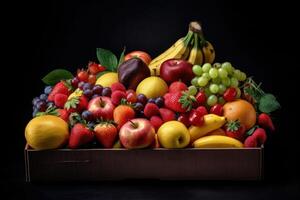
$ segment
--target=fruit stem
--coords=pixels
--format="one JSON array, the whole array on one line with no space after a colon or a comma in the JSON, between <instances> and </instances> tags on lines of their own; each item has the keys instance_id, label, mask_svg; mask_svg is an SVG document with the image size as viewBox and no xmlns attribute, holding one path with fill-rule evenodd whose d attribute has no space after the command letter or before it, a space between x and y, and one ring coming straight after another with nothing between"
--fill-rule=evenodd
<instances>
[{"instance_id":1,"label":"fruit stem","mask_svg":"<svg viewBox=\"0 0 300 200\"><path fill-rule=\"evenodd\" d=\"M192 21L191 23L190 21L189 27L189 31L191 31L195 33L197 33L201 35L203 34L201 24L199 21Z\"/></svg>"},{"instance_id":2,"label":"fruit stem","mask_svg":"<svg viewBox=\"0 0 300 200\"><path fill-rule=\"evenodd\" d=\"M137 127L138 129L138 125L130 120L128 121L131 123L132 127L136 129Z\"/></svg>"}]
</instances>

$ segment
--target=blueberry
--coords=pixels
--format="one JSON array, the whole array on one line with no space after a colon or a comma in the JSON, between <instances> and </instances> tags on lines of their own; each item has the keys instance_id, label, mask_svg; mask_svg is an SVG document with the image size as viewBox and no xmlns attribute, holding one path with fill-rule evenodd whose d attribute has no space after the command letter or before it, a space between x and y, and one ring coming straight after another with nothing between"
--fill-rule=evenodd
<instances>
[{"instance_id":1,"label":"blueberry","mask_svg":"<svg viewBox=\"0 0 300 200\"><path fill-rule=\"evenodd\" d=\"M94 94L98 94L101 95L102 93L103 87L100 85L95 85L93 88L93 92Z\"/></svg>"},{"instance_id":2,"label":"blueberry","mask_svg":"<svg viewBox=\"0 0 300 200\"><path fill-rule=\"evenodd\" d=\"M157 99L156 97L155 104L159 107L163 107L164 105L164 98L162 97L158 97Z\"/></svg>"},{"instance_id":3,"label":"blueberry","mask_svg":"<svg viewBox=\"0 0 300 200\"><path fill-rule=\"evenodd\" d=\"M100 96L102 95L96 94L94 94L91 98L92 99Z\"/></svg>"},{"instance_id":4,"label":"blueberry","mask_svg":"<svg viewBox=\"0 0 300 200\"><path fill-rule=\"evenodd\" d=\"M41 94L39 98L44 101L46 101L48 99L48 95L46 94Z\"/></svg>"},{"instance_id":5,"label":"blueberry","mask_svg":"<svg viewBox=\"0 0 300 200\"><path fill-rule=\"evenodd\" d=\"M143 104L144 106L147 102L147 98L144 94L141 94L137 95L137 101Z\"/></svg>"},{"instance_id":6,"label":"blueberry","mask_svg":"<svg viewBox=\"0 0 300 200\"><path fill-rule=\"evenodd\" d=\"M87 89L83 91L83 93L86 97L90 98L93 94L92 90L91 89Z\"/></svg>"},{"instance_id":7,"label":"blueberry","mask_svg":"<svg viewBox=\"0 0 300 200\"><path fill-rule=\"evenodd\" d=\"M103 88L102 92L102 96L105 96L110 97L112 92L111 89L112 88L106 87L104 88Z\"/></svg>"},{"instance_id":8,"label":"blueberry","mask_svg":"<svg viewBox=\"0 0 300 200\"><path fill-rule=\"evenodd\" d=\"M93 129L94 129L94 128L96 124L93 122L89 122L87 125L88 128Z\"/></svg>"},{"instance_id":9,"label":"blueberry","mask_svg":"<svg viewBox=\"0 0 300 200\"><path fill-rule=\"evenodd\" d=\"M33 111L32 116L33 117L37 116L36 115L39 111L36 107Z\"/></svg>"},{"instance_id":10,"label":"blueberry","mask_svg":"<svg viewBox=\"0 0 300 200\"><path fill-rule=\"evenodd\" d=\"M47 106L45 101L39 101L36 105L36 107L39 111L44 112L45 111Z\"/></svg>"},{"instance_id":11,"label":"blueberry","mask_svg":"<svg viewBox=\"0 0 300 200\"><path fill-rule=\"evenodd\" d=\"M149 100L148 98L148 103L154 103L155 105L155 99L154 98L150 98Z\"/></svg>"},{"instance_id":12,"label":"blueberry","mask_svg":"<svg viewBox=\"0 0 300 200\"><path fill-rule=\"evenodd\" d=\"M52 89L52 87L50 86L46 86L44 89L44 93L48 95L49 94L51 93Z\"/></svg>"},{"instance_id":13,"label":"blueberry","mask_svg":"<svg viewBox=\"0 0 300 200\"><path fill-rule=\"evenodd\" d=\"M93 115L90 111L86 110L84 111L83 111L81 115L83 119L87 120L88 121L92 121L93 119Z\"/></svg>"},{"instance_id":14,"label":"blueberry","mask_svg":"<svg viewBox=\"0 0 300 200\"><path fill-rule=\"evenodd\" d=\"M32 101L32 104L35 105L40 101L40 98L39 97L35 97Z\"/></svg>"},{"instance_id":15,"label":"blueberry","mask_svg":"<svg viewBox=\"0 0 300 200\"><path fill-rule=\"evenodd\" d=\"M138 112L137 113L137 117L141 118L145 118L144 112L142 111Z\"/></svg>"},{"instance_id":16,"label":"blueberry","mask_svg":"<svg viewBox=\"0 0 300 200\"><path fill-rule=\"evenodd\" d=\"M144 109L144 105L140 102L138 102L134 104L134 107L136 111L142 111Z\"/></svg>"},{"instance_id":17,"label":"blueberry","mask_svg":"<svg viewBox=\"0 0 300 200\"><path fill-rule=\"evenodd\" d=\"M92 89L92 85L89 83L85 83L83 86L83 90L85 90Z\"/></svg>"}]
</instances>

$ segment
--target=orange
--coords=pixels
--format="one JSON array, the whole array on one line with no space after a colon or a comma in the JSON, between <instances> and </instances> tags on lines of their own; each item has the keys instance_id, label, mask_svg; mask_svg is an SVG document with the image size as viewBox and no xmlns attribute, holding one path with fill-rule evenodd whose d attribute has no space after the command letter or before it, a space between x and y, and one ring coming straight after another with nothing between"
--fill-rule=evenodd
<instances>
[{"instance_id":1,"label":"orange","mask_svg":"<svg viewBox=\"0 0 300 200\"><path fill-rule=\"evenodd\" d=\"M223 106L224 116L226 117L227 121L232 120L237 120L237 119L243 124L244 124L247 130L254 126L256 122L256 112L252 104L251 104L247 101L241 99L230 102L228 102Z\"/></svg>"}]
</instances>

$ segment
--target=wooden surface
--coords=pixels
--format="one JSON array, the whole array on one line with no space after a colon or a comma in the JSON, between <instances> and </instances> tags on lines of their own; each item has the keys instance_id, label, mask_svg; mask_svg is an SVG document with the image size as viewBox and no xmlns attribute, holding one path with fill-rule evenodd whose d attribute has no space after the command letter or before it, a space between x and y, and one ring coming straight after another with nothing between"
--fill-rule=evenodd
<instances>
[{"instance_id":1,"label":"wooden surface","mask_svg":"<svg viewBox=\"0 0 300 200\"><path fill-rule=\"evenodd\" d=\"M25 148L25 159L26 177L27 181L88 181L111 180L138 179L180 180L258 180L262 179L263 163L263 148L223 149L181 149L177 150L159 149L125 150L127 149L76 149L78 150L63 149L43 151L37 151Z\"/></svg>"}]
</instances>

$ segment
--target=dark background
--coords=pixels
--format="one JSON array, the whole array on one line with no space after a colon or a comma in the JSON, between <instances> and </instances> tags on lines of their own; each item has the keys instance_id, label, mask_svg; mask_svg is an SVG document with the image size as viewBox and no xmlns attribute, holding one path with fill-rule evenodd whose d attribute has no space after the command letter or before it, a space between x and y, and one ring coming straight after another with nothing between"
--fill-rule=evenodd
<instances>
[{"instance_id":1,"label":"dark background","mask_svg":"<svg viewBox=\"0 0 300 200\"><path fill-rule=\"evenodd\" d=\"M9 90L11 97L9 105L2 104L5 111L4 124L10 124L4 133L3 156L1 188L13 199L89 199L108 198L151 199L160 197L165 198L226 198L265 199L269 198L288 199L299 197L298 146L299 132L296 128L297 120L297 100L296 95L299 88L295 74L297 67L295 50L298 40L296 31L297 27L295 7L286 1L264 5L260 2L228 1L137 1L50 1L35 3L22 3L12 2L3 18L5 27L3 38L7 47L3 47L8 55L3 54L7 63L5 67L10 73L2 79L8 79L11 86ZM40 79L48 72L56 68L65 68L74 72L79 68L85 67L89 60L96 61L95 47L107 48L118 54L125 45L128 52L132 50L144 50L154 57L187 33L188 24L192 20L202 21L205 36L215 46L217 62L230 61L236 67L250 75L258 82L263 82L263 89L276 95L282 106L281 110L274 115L277 131L269 136L265 150L265 180L261 182L176 182L143 181L86 183L44 184L24 184L24 164L23 151L25 143L24 129L31 116L31 99L41 93L44 87ZM17 80L14 85L11 80L12 76Z\"/></svg>"}]
</instances>

